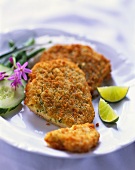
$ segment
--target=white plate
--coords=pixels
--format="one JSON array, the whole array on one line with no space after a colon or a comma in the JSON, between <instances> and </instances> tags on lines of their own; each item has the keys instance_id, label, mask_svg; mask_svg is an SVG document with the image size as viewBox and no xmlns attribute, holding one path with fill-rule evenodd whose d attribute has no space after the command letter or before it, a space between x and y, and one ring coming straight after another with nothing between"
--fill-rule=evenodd
<instances>
[{"instance_id":1,"label":"white plate","mask_svg":"<svg viewBox=\"0 0 135 170\"><path fill-rule=\"evenodd\" d=\"M96 98L93 102L96 114L94 121L94 124L99 123L99 127L97 129L101 135L99 145L91 151L87 153L83 154L76 154L63 151L59 151L54 149L49 148L44 141L44 137L47 132L59 128L51 124L50 126L46 124L46 121L40 118L33 113L25 106L23 104L13 111L10 117L0 118L0 135L1 139L16 147L30 152L34 152L48 156L60 157L67 158L76 158L92 156L106 154L121 148L129 144L134 141L135 137L135 107L134 103L135 99L135 92L134 79L135 75L133 72L132 64L125 58L121 55L120 55L113 49L107 45L81 37L60 31L49 29L40 28L36 29L15 30L9 33L4 33L0 35L2 42L0 45L0 50L4 52L8 50L8 40L12 39L17 42L18 46L20 44L32 36L36 38L37 43L43 43L47 42L51 40L53 44L58 43L78 43L87 44L91 46L111 60L112 68L112 80L107 83L114 85L130 85L130 88L127 97L122 101L118 103L112 104L112 106L117 112L120 117L118 122L114 125L108 125L103 123L100 119L98 115L98 104L99 98Z\"/></svg>"}]
</instances>

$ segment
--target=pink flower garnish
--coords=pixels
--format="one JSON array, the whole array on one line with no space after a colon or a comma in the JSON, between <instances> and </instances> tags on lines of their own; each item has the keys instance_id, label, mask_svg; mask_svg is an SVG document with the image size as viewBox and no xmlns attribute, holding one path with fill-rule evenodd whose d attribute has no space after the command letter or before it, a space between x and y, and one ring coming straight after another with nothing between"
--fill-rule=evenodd
<instances>
[{"instance_id":1,"label":"pink flower garnish","mask_svg":"<svg viewBox=\"0 0 135 170\"><path fill-rule=\"evenodd\" d=\"M7 72L0 72L0 80L2 80L6 77L8 76L5 74Z\"/></svg>"},{"instance_id":2,"label":"pink flower garnish","mask_svg":"<svg viewBox=\"0 0 135 170\"><path fill-rule=\"evenodd\" d=\"M14 70L14 72L19 74L20 76L21 77L25 80L27 80L27 76L26 73L31 73L31 70L25 67L28 65L28 62L25 62L21 67L21 65L18 61L16 65L17 67L18 68Z\"/></svg>"},{"instance_id":3,"label":"pink flower garnish","mask_svg":"<svg viewBox=\"0 0 135 170\"><path fill-rule=\"evenodd\" d=\"M10 57L9 60L13 65L14 60L13 62L13 57Z\"/></svg>"},{"instance_id":4,"label":"pink flower garnish","mask_svg":"<svg viewBox=\"0 0 135 170\"><path fill-rule=\"evenodd\" d=\"M15 87L16 90L16 86L17 88L19 84L22 85L20 74L18 72L13 74L8 78L8 80L12 80L13 82L11 84L12 87Z\"/></svg>"}]
</instances>

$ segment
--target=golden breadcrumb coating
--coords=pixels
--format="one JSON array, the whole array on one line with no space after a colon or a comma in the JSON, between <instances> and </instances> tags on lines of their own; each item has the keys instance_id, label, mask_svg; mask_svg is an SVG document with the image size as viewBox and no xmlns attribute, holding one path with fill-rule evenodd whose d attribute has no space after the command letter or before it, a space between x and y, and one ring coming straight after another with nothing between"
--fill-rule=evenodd
<instances>
[{"instance_id":1,"label":"golden breadcrumb coating","mask_svg":"<svg viewBox=\"0 0 135 170\"><path fill-rule=\"evenodd\" d=\"M90 47L85 45L77 44L72 44L70 45L55 45L50 48L42 54L40 60L41 62L54 59L61 58L66 58L75 63L84 71L88 85L90 86L91 94L98 86L102 86L101 85L106 78L110 78L111 68L110 61L101 54L100 54L95 51Z\"/></svg>"},{"instance_id":2,"label":"golden breadcrumb coating","mask_svg":"<svg viewBox=\"0 0 135 170\"><path fill-rule=\"evenodd\" d=\"M82 70L75 64L69 61L61 59L53 60L46 62L40 62L35 65L32 69L32 73L29 74L29 80L26 86L26 97L24 102L33 112L51 122L59 126L64 127L70 127L75 124L82 124L88 122L92 122L94 118L95 114L90 93L89 91L89 87L86 81L85 76Z\"/></svg>"},{"instance_id":3,"label":"golden breadcrumb coating","mask_svg":"<svg viewBox=\"0 0 135 170\"><path fill-rule=\"evenodd\" d=\"M70 128L63 128L49 132L46 135L44 139L50 147L61 150L66 150L72 152L76 152L80 153L87 152L92 148L96 146L98 143L100 135L96 129L95 130L94 124L84 123L86 124L74 125Z\"/></svg>"}]
</instances>

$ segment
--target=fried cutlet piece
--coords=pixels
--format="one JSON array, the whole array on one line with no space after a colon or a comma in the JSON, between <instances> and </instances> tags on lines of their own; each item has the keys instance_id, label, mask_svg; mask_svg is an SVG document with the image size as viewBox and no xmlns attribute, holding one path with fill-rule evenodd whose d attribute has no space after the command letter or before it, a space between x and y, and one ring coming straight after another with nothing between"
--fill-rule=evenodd
<instances>
[{"instance_id":1,"label":"fried cutlet piece","mask_svg":"<svg viewBox=\"0 0 135 170\"><path fill-rule=\"evenodd\" d=\"M89 87L86 81L85 76L83 72L77 65L72 62L66 60L60 59L53 60L46 62L38 63L32 68L32 72L29 76L30 78L26 86L26 94L25 103L33 112L51 122L59 126L64 127L69 127L75 124L82 124L88 122L92 122L94 118L95 114L90 93L89 92Z\"/></svg>"},{"instance_id":2,"label":"fried cutlet piece","mask_svg":"<svg viewBox=\"0 0 135 170\"><path fill-rule=\"evenodd\" d=\"M99 85L100 87L105 79L110 77L111 67L110 61L101 54L100 54L95 51L90 47L85 45L75 44L71 44L73 45L55 45L50 48L41 55L40 62L60 58L66 58L75 63L79 66L79 68L83 70L85 74L87 82L90 87L91 94Z\"/></svg>"},{"instance_id":3,"label":"fried cutlet piece","mask_svg":"<svg viewBox=\"0 0 135 170\"><path fill-rule=\"evenodd\" d=\"M63 128L49 132L46 135L44 139L50 147L61 150L66 150L72 152L77 152L79 153L88 152L91 148L95 147L98 143L100 135L96 129L95 130L94 124L86 123L85 124L75 125L74 125L70 128Z\"/></svg>"}]
</instances>

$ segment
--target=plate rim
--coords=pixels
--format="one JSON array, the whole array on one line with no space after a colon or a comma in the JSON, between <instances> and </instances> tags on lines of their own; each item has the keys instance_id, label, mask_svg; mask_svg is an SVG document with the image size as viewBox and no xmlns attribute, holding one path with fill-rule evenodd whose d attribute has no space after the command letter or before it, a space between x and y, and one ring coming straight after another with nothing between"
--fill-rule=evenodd
<instances>
[{"instance_id":1,"label":"plate rim","mask_svg":"<svg viewBox=\"0 0 135 170\"><path fill-rule=\"evenodd\" d=\"M98 41L87 38L85 37L87 36L82 36L75 34L70 33L60 30L56 29L48 28L47 29L43 27L37 27L35 28L16 29L13 29L13 30L2 33L0 33L0 35L9 34L9 33L12 34L13 32L20 31L36 31L37 34L37 31L41 30L45 30L48 31L46 30L56 31L65 36L68 36L73 37L78 39L79 38L81 40L95 44L101 45L105 46L110 49L118 55L117 50L116 50L112 47L108 45ZM40 154L46 156L65 158L69 158L71 159L78 158L91 157L95 156L104 155L118 150L128 145L129 145L135 141L135 139L130 140L130 142L124 145L119 145L111 150L111 151L103 153L97 154L91 152L90 154L83 155L83 156L79 154L76 155L76 154L72 156L71 157L67 155L68 156L62 156L56 155L58 156L54 155L50 154L50 155L45 153L44 151L44 153L36 151L31 151L33 150L29 151L28 149L22 148L18 146L15 145L15 143L12 143L3 139L2 138L1 136L0 139L13 146L24 151L34 153ZM0 121L2 119L4 119L0 117ZM47 34L44 34L41 36L45 35ZM39 36L35 37L36 38ZM135 75L135 72L134 73Z\"/></svg>"}]
</instances>

